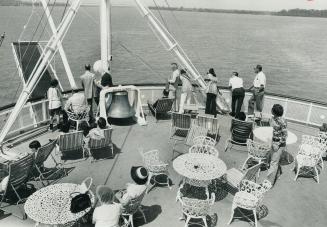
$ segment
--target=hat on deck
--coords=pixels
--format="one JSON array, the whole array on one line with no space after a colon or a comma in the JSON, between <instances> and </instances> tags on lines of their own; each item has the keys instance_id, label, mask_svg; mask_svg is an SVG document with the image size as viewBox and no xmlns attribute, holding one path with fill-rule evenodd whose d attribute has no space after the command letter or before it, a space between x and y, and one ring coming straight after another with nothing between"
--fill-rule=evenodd
<instances>
[{"instance_id":1,"label":"hat on deck","mask_svg":"<svg viewBox=\"0 0 327 227\"><path fill-rule=\"evenodd\" d=\"M136 167L132 167L130 172L131 176L131 177L136 184L142 185L146 183L148 179L148 171L142 166L138 166Z\"/></svg>"}]
</instances>

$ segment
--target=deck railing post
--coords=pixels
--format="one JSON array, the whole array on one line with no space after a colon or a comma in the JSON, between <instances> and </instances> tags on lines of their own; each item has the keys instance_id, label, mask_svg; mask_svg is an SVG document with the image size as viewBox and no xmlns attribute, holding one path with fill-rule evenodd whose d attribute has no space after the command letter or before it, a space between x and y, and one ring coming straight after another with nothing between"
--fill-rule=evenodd
<instances>
[{"instance_id":1,"label":"deck railing post","mask_svg":"<svg viewBox=\"0 0 327 227\"><path fill-rule=\"evenodd\" d=\"M285 100L284 113L285 118L287 114L288 104L289 99L287 97Z\"/></svg>"},{"instance_id":2,"label":"deck railing post","mask_svg":"<svg viewBox=\"0 0 327 227\"><path fill-rule=\"evenodd\" d=\"M43 121L46 121L47 120L46 109L46 101L44 102L42 102L42 111Z\"/></svg>"},{"instance_id":3,"label":"deck railing post","mask_svg":"<svg viewBox=\"0 0 327 227\"><path fill-rule=\"evenodd\" d=\"M311 102L310 104L307 117L306 122L308 125L310 122L310 121L312 109L313 104Z\"/></svg>"}]
</instances>

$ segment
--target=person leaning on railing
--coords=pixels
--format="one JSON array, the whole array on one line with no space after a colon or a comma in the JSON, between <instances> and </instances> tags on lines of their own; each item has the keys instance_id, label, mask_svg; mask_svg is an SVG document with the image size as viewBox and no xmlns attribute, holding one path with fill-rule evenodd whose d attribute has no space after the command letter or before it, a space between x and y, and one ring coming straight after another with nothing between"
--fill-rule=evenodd
<instances>
[{"instance_id":1,"label":"person leaning on railing","mask_svg":"<svg viewBox=\"0 0 327 227\"><path fill-rule=\"evenodd\" d=\"M256 74L253 84L249 89L250 90L254 89L253 90L253 94L248 103L248 114L251 115L254 113L254 103L256 108L256 109L258 112L262 112L263 108L263 101L266 84L266 77L264 73L262 71L262 67L261 65L257 65L254 69L254 70Z\"/></svg>"},{"instance_id":2,"label":"person leaning on railing","mask_svg":"<svg viewBox=\"0 0 327 227\"><path fill-rule=\"evenodd\" d=\"M238 72L234 72L233 71L232 76L229 81L229 88L231 89L232 95L232 111L230 114L231 116L235 116L237 118L240 113L245 95L245 91L243 87L243 79L239 77L239 76Z\"/></svg>"},{"instance_id":3,"label":"person leaning on railing","mask_svg":"<svg viewBox=\"0 0 327 227\"><path fill-rule=\"evenodd\" d=\"M210 68L208 73L207 74L209 81L207 85L206 96L207 94L206 101L205 114L209 114L214 116L215 118L217 113L216 100L218 92L218 90L217 86L218 80L215 72L213 68Z\"/></svg>"},{"instance_id":4,"label":"person leaning on railing","mask_svg":"<svg viewBox=\"0 0 327 227\"><path fill-rule=\"evenodd\" d=\"M285 149L286 147L286 141L288 133L287 132L287 124L284 118L282 117L284 112L283 107L279 104L274 104L271 111L273 116L272 119L273 134L272 135L272 147L270 157L270 166L267 173L267 179L274 185L277 179L278 168L279 169L280 168L279 164L281 155Z\"/></svg>"},{"instance_id":5,"label":"person leaning on railing","mask_svg":"<svg viewBox=\"0 0 327 227\"><path fill-rule=\"evenodd\" d=\"M50 83L50 87L47 92L47 97L49 102L49 106L50 124L50 130L53 130L53 126L54 118L55 114L57 117L57 124L59 124L60 119L60 115L62 111L63 104L63 100L61 92L58 88L58 85L59 83L57 79L52 79Z\"/></svg>"}]
</instances>

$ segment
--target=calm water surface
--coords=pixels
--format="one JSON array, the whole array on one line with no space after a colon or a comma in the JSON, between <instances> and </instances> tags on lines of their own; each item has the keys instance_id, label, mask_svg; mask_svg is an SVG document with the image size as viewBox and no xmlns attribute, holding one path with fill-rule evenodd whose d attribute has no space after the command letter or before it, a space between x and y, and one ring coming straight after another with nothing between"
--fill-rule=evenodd
<instances>
[{"instance_id":1,"label":"calm water surface","mask_svg":"<svg viewBox=\"0 0 327 227\"><path fill-rule=\"evenodd\" d=\"M225 14L190 12L176 12L162 11L161 13L169 29L182 46L200 72L204 73L211 67L215 68L222 86L227 86L231 71L238 71L244 79L246 88L250 86L254 78L253 67L257 64L262 64L267 77L267 91L285 94L327 102L327 98L324 94L327 83L327 28L327 20L322 18L279 17L273 16ZM115 84L126 83L145 83L162 82L170 74L169 63L176 60L162 46L152 33L144 20L135 8L123 7L114 7L112 11L113 47L113 63L112 72ZM78 84L85 63L92 63L100 58L99 17L98 7L82 7L74 21L63 43L71 68ZM13 102L17 99L16 90L21 91L20 80L17 73L10 43L17 40L31 12L31 7L0 7L0 33L5 31L7 36L0 50L0 106ZM35 13L25 31L21 36L21 40L30 40L42 13L40 7ZM55 61L55 68L64 85L67 90L69 86L59 56ZM34 40L47 40L51 30L47 28L42 36L40 31L34 36ZM52 11L57 24L62 14L63 7L57 7ZM140 57L151 66L151 69L143 64ZM127 47L133 54L126 51L121 44Z\"/></svg>"}]
</instances>

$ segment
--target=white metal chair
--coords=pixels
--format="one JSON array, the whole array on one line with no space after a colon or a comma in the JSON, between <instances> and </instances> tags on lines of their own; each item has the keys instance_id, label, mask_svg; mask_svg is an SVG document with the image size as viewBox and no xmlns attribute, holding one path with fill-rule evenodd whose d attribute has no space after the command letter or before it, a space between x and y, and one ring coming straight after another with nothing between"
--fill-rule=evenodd
<instances>
[{"instance_id":1,"label":"white metal chair","mask_svg":"<svg viewBox=\"0 0 327 227\"><path fill-rule=\"evenodd\" d=\"M171 188L168 169L169 164L164 162L160 160L159 155L159 150L154 150L146 151L140 150L140 153L143 159L143 162L145 167L148 171L149 174L148 179L147 185L149 185L150 184L152 179L154 180L154 184L150 187L147 187L146 193L147 191L147 194L149 190L153 188L156 184L161 184L161 182L156 181L156 177L160 175L165 175L167 178L166 184L170 190Z\"/></svg>"},{"instance_id":2,"label":"white metal chair","mask_svg":"<svg viewBox=\"0 0 327 227\"><path fill-rule=\"evenodd\" d=\"M216 145L216 141L210 137L206 136L198 136L193 139L193 144L197 144L206 145L214 146Z\"/></svg>"},{"instance_id":3,"label":"white metal chair","mask_svg":"<svg viewBox=\"0 0 327 227\"><path fill-rule=\"evenodd\" d=\"M80 130L79 129L79 126L80 122L85 121L88 125L89 117L90 106L86 105L74 105L71 110L66 110L67 116L68 114L68 119L72 121L76 122L76 131Z\"/></svg>"},{"instance_id":4,"label":"white metal chair","mask_svg":"<svg viewBox=\"0 0 327 227\"><path fill-rule=\"evenodd\" d=\"M261 185L248 180L243 180L240 185L239 188L239 192L236 193L233 200L232 207L231 217L228 223L230 225L234 218L234 212L236 208L240 208L248 210L250 210L253 212L254 220L255 227L257 227L257 210L262 203L264 196L264 195L272 186L270 182L271 181L265 180Z\"/></svg>"},{"instance_id":5,"label":"white metal chair","mask_svg":"<svg viewBox=\"0 0 327 227\"><path fill-rule=\"evenodd\" d=\"M182 206L182 214L185 215L186 219L185 223L185 227L187 227L191 224L195 224L199 225L201 224L197 222L198 223L191 223L191 219L196 219L201 221L202 219L203 224L200 225L207 227L208 225L206 219L207 216L211 214L211 210L215 200L215 194L213 193L211 194L211 198L206 200L201 200L192 198L184 197L183 197L181 191L180 193L180 188L177 194L176 200L180 202ZM184 216L179 219L184 220Z\"/></svg>"},{"instance_id":6,"label":"white metal chair","mask_svg":"<svg viewBox=\"0 0 327 227\"><path fill-rule=\"evenodd\" d=\"M296 157L296 160L294 169L296 169L296 174L294 180L295 181L296 181L300 173L301 169L308 170L305 168L309 168L310 170L314 169L314 178L315 176L318 184L319 182L319 173L317 167L320 160L321 155L321 151L319 147L310 145L308 144L302 144L298 153Z\"/></svg>"},{"instance_id":7,"label":"white metal chair","mask_svg":"<svg viewBox=\"0 0 327 227\"><path fill-rule=\"evenodd\" d=\"M245 169L246 165L249 160L253 160L259 164L264 164L268 165L267 160L268 162L268 156L271 149L271 146L267 145L269 144L258 143L248 138L247 143L248 156L242 166L242 169ZM259 167L258 175L259 177L260 172L260 168Z\"/></svg>"},{"instance_id":8,"label":"white metal chair","mask_svg":"<svg viewBox=\"0 0 327 227\"><path fill-rule=\"evenodd\" d=\"M215 118L214 116L206 114L207 115L198 115L195 121L196 126L197 125L205 128L208 129L208 134L213 135L214 135L214 140L217 141L217 138L219 134L219 125L218 118Z\"/></svg>"},{"instance_id":9,"label":"white metal chair","mask_svg":"<svg viewBox=\"0 0 327 227\"><path fill-rule=\"evenodd\" d=\"M130 225L133 227L134 227L134 225L133 218L135 213L139 212L141 213L143 218L144 218L145 223L147 222L146 217L143 210L141 208L141 204L144 197L146 193L146 191L145 190L142 194L137 197L130 200L130 201L123 205L122 214L125 224L124 226L128 226Z\"/></svg>"},{"instance_id":10,"label":"white metal chair","mask_svg":"<svg viewBox=\"0 0 327 227\"><path fill-rule=\"evenodd\" d=\"M189 148L189 153L196 153L207 154L212 155L218 157L219 155L219 151L214 147L210 145L195 144Z\"/></svg>"},{"instance_id":11,"label":"white metal chair","mask_svg":"<svg viewBox=\"0 0 327 227\"><path fill-rule=\"evenodd\" d=\"M324 169L323 155L326 151L327 147L327 142L325 139L321 139L324 137L320 133L318 137L309 135L304 135L303 134L301 143L300 147L300 151L304 144L306 144L317 147L320 149L320 156L318 165L319 164L320 164L322 169Z\"/></svg>"}]
</instances>

